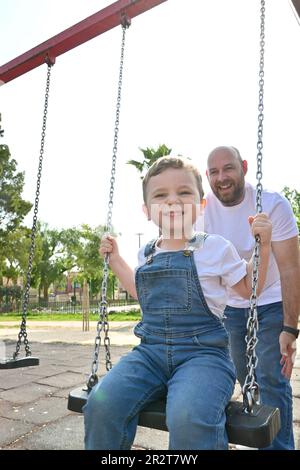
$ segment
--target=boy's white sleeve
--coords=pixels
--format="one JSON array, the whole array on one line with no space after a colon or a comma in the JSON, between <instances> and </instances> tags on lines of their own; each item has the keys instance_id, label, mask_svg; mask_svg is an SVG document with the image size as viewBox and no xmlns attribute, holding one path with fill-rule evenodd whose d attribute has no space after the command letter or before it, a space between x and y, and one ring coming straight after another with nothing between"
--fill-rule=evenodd
<instances>
[{"instance_id":1,"label":"boy's white sleeve","mask_svg":"<svg viewBox=\"0 0 300 470\"><path fill-rule=\"evenodd\" d=\"M227 240L223 239L225 243L223 249L223 255L222 259L221 272L222 284L231 287L240 281L247 273L247 262L243 259L241 259L237 251L231 242Z\"/></svg>"}]
</instances>

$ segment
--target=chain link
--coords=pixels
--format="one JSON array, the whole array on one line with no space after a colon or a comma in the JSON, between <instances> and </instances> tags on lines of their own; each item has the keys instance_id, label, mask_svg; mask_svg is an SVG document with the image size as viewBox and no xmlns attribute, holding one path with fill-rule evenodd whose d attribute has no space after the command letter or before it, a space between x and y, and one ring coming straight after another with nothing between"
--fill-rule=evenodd
<instances>
[{"instance_id":1,"label":"chain link","mask_svg":"<svg viewBox=\"0 0 300 470\"><path fill-rule=\"evenodd\" d=\"M257 289L259 274L258 270L260 262L260 237L256 235L253 260L252 285L252 291L250 299L250 304L249 315L247 323L247 333L245 339L246 343L247 375L243 387L243 399L245 410L251 412L254 404L259 404L260 398L259 387L256 378L256 368L258 360L256 353L258 324L257 307ZM260 19L260 48L259 79L258 130L257 151L257 168L256 177L257 181L256 190L256 213L262 213L262 192L263 188L261 183L262 177L263 124L264 116L264 65L265 43L265 0L261 0Z\"/></svg>"},{"instance_id":2,"label":"chain link","mask_svg":"<svg viewBox=\"0 0 300 470\"><path fill-rule=\"evenodd\" d=\"M104 260L103 277L101 288L101 301L99 304L99 319L97 325L97 334L95 340L94 358L92 363L91 372L87 383L88 391L98 382L97 369L98 371L99 352L101 344L101 333L104 332L104 337L103 342L105 350L105 356L106 370L109 371L112 367L110 348L109 327L107 307L107 290L109 270L109 257L107 254ZM115 180L116 166L118 145L119 123L123 74L123 70L125 43L126 30L130 25L130 20L125 16L123 16L121 24L122 24L122 35L121 50L119 74L117 100L114 133L114 139L112 161L110 184L108 208L106 227L106 233L110 233L112 228L112 214Z\"/></svg>"},{"instance_id":3,"label":"chain link","mask_svg":"<svg viewBox=\"0 0 300 470\"><path fill-rule=\"evenodd\" d=\"M20 331L18 335L18 339L13 357L15 359L18 357L23 337L26 353L26 357L31 355L31 352L27 336L26 327L26 321L29 298L33 260L35 249L35 244L37 225L37 220L40 190L41 180L45 141L49 94L51 70L51 64L48 62L47 69L47 74L45 94L42 128L40 151L37 178L36 192L35 194L34 211L31 235L31 242L28 261L28 267L26 277L26 282L22 300L22 319L20 327Z\"/></svg>"}]
</instances>

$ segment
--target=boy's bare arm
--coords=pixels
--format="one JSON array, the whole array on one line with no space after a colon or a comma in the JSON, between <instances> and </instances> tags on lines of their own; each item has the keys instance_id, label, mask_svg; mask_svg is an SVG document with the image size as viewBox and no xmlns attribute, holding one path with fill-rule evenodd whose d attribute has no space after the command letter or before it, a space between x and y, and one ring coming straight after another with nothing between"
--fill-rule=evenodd
<instances>
[{"instance_id":1,"label":"boy's bare arm","mask_svg":"<svg viewBox=\"0 0 300 470\"><path fill-rule=\"evenodd\" d=\"M133 298L137 299L137 292L136 292L134 275L133 271L130 267L120 255L117 242L115 238L110 235L104 235L101 240L100 245L99 251L100 255L104 257L108 254L109 256L109 265L113 272L118 278L122 286Z\"/></svg>"},{"instance_id":2,"label":"boy's bare arm","mask_svg":"<svg viewBox=\"0 0 300 470\"><path fill-rule=\"evenodd\" d=\"M259 296L264 286L266 278L267 273L270 254L271 249L267 246L261 246L260 255L260 260L258 281L257 290L257 296ZM247 263L247 272L246 276L233 287L236 292L243 298L249 299L252 293L252 281L253 261L253 257L250 262Z\"/></svg>"},{"instance_id":3,"label":"boy's bare arm","mask_svg":"<svg viewBox=\"0 0 300 470\"><path fill-rule=\"evenodd\" d=\"M133 298L138 299L136 290L135 285L134 272L120 255L113 258L113 260L109 262L110 267L115 275L117 276L122 286Z\"/></svg>"}]
</instances>

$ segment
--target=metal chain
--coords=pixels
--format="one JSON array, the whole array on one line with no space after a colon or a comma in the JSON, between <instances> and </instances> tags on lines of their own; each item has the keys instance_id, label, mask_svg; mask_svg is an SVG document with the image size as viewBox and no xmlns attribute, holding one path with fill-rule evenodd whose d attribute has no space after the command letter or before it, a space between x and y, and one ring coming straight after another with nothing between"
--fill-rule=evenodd
<instances>
[{"instance_id":1,"label":"metal chain","mask_svg":"<svg viewBox=\"0 0 300 470\"><path fill-rule=\"evenodd\" d=\"M4 137L4 129L2 129L1 123L2 117L0 112L0 138L3 137Z\"/></svg>"},{"instance_id":2,"label":"metal chain","mask_svg":"<svg viewBox=\"0 0 300 470\"><path fill-rule=\"evenodd\" d=\"M104 260L103 277L101 288L101 301L99 304L99 319L97 325L97 334L95 340L94 358L93 359L91 371L87 384L88 390L90 390L98 381L97 372L98 368L99 352L101 344L101 333L104 332L104 339L106 370L109 371L112 367L110 348L109 327L107 307L107 289L109 270L109 257L107 254ZM114 133L114 140L111 172L109 196L108 209L106 228L106 232L110 234L112 227L112 214L114 191L118 142L120 110L123 73L124 54L125 46L126 29L130 26L130 21L125 15L122 19L122 33L121 50L119 74L117 100Z\"/></svg>"},{"instance_id":3,"label":"metal chain","mask_svg":"<svg viewBox=\"0 0 300 470\"><path fill-rule=\"evenodd\" d=\"M257 306L257 289L259 274L258 268L260 263L260 237L256 235L253 260L252 285L252 293L250 299L250 304L249 315L247 323L247 333L245 339L246 343L247 375L243 387L243 398L245 410L251 412L254 404L258 404L260 400L260 394L255 372L258 360L256 355L257 333L259 327L258 323ZM264 104L264 64L265 42L265 0L261 0L260 19L260 48L259 79L258 130L257 153L257 168L256 177L257 181L256 192L256 213L262 212L262 163L263 136Z\"/></svg>"},{"instance_id":4,"label":"metal chain","mask_svg":"<svg viewBox=\"0 0 300 470\"><path fill-rule=\"evenodd\" d=\"M29 295L34 254L35 250L35 243L37 224L37 218L39 201L42 167L45 141L49 94L51 70L52 64L47 60L47 74L45 94L43 118L42 126L41 141L39 160L37 176L37 181L35 199L33 220L31 232L31 242L28 261L28 267L26 277L26 285L23 293L22 306L22 319L18 336L18 340L16 346L16 350L12 358L16 359L19 354L22 338L24 338L24 342L26 354L26 357L31 355L31 352L27 336L26 327L26 319L29 300Z\"/></svg>"}]
</instances>

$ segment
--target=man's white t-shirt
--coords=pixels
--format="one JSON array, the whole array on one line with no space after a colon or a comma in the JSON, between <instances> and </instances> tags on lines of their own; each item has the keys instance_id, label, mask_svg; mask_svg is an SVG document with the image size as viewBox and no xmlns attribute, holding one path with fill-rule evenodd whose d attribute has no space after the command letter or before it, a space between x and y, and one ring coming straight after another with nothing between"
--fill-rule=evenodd
<instances>
[{"instance_id":1,"label":"man's white t-shirt","mask_svg":"<svg viewBox=\"0 0 300 470\"><path fill-rule=\"evenodd\" d=\"M223 319L223 313L226 306L228 297L227 288L233 286L243 278L246 274L246 264L245 260L241 260L235 248L229 241L218 235L209 235L199 247L194 250L194 259L202 290L207 303L211 311L217 316ZM138 251L138 266L144 265L146 261L144 254L145 246ZM171 251L161 249L156 243L155 248L154 256L162 252Z\"/></svg>"},{"instance_id":2,"label":"man's white t-shirt","mask_svg":"<svg viewBox=\"0 0 300 470\"><path fill-rule=\"evenodd\" d=\"M255 205L256 191L254 187L246 182L244 199L240 204L229 207L222 204L212 192L208 194L204 216L204 226L205 232L222 235L225 239L230 240L237 250L241 258L249 261L252 255L255 241L252 235L248 220L248 216L255 215ZM262 209L269 217L272 223L272 241L282 241L293 237L298 236L297 224L288 200L278 193L267 190L263 190L262 197ZM258 305L263 305L276 302L282 300L279 270L273 254L271 253L267 276L264 288L259 297L258 301ZM249 305L249 301L244 299L239 296L230 288L228 294L229 294L228 305L241 308L247 308ZM196 231L200 225L203 221L199 219L196 224Z\"/></svg>"}]
</instances>

